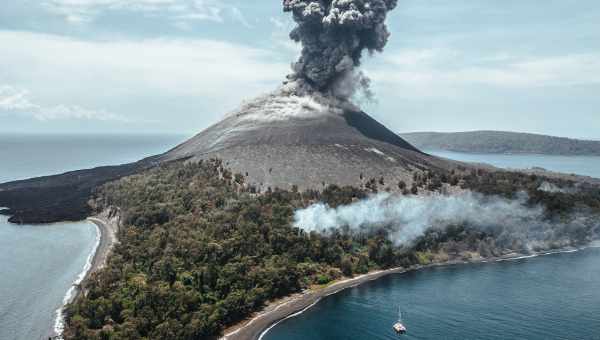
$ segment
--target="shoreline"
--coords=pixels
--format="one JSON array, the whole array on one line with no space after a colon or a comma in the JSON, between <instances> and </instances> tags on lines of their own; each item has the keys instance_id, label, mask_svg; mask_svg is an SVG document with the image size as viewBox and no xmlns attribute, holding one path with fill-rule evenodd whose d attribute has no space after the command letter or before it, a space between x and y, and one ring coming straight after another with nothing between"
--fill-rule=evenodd
<instances>
[{"instance_id":1,"label":"shoreline","mask_svg":"<svg viewBox=\"0 0 600 340\"><path fill-rule=\"evenodd\" d=\"M68 304L73 302L83 291L81 286L91 275L104 267L114 245L118 242L116 234L118 230L118 218L111 218L109 213L106 211L98 215L85 219L94 225L97 233L96 240L93 250L89 254L83 269L79 274L63 298L63 303L56 311L56 317L49 338L54 339L62 339L62 333L64 330L64 307Z\"/></svg>"},{"instance_id":2,"label":"shoreline","mask_svg":"<svg viewBox=\"0 0 600 340\"><path fill-rule=\"evenodd\" d=\"M226 329L219 340L262 340L269 331L280 323L301 314L315 305L324 298L349 288L355 287L367 282L373 281L385 276L410 272L430 268L469 264L477 264L508 261L516 261L541 256L580 251L589 248L600 247L600 242L594 242L588 246L577 248L570 247L558 250L540 252L531 254L511 253L502 256L476 259L468 261L454 260L424 265L415 265L407 268L397 267L384 270L379 270L334 282L327 286L316 289L309 289L269 303L264 308L249 319L240 322Z\"/></svg>"}]
</instances>

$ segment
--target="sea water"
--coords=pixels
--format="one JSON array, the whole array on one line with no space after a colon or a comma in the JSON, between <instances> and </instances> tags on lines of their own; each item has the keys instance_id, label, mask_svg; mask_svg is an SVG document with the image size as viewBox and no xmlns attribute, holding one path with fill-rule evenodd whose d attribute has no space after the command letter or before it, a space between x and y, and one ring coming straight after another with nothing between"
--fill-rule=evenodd
<instances>
[{"instance_id":1,"label":"sea water","mask_svg":"<svg viewBox=\"0 0 600 340\"><path fill-rule=\"evenodd\" d=\"M321 340L434 339L462 340L479 339L493 340L507 339L540 340L563 339L600 339L600 248L591 248L575 252L562 253L510 261L460 265L433 268L393 275L355 287L327 297L303 313L278 324L263 336L262 340ZM401 337L391 329L398 317L398 309L402 310L403 321L409 332Z\"/></svg>"},{"instance_id":2,"label":"sea water","mask_svg":"<svg viewBox=\"0 0 600 340\"><path fill-rule=\"evenodd\" d=\"M550 155L528 154L492 154L470 153L464 153L439 150L425 150L425 152L437 156L467 162L473 162L486 163L497 167L511 169L530 169L534 167L538 167L552 171L570 174L575 174L600 178L600 156L566 156Z\"/></svg>"},{"instance_id":3,"label":"sea water","mask_svg":"<svg viewBox=\"0 0 600 340\"><path fill-rule=\"evenodd\" d=\"M0 283L0 339L41 339L48 336L55 323L56 313L62 304L67 292L84 268L89 255L94 248L97 235L94 226L86 222L62 223L40 226L18 226L7 222L7 217L0 215L0 264L1 268Z\"/></svg>"},{"instance_id":4,"label":"sea water","mask_svg":"<svg viewBox=\"0 0 600 340\"><path fill-rule=\"evenodd\" d=\"M84 271L89 267L90 256L97 245L98 237L96 226L89 222L61 223L46 225L16 225L8 223L6 216L0 216L0 339L29 340L46 339L57 325L57 312L73 292L72 285L81 279ZM184 140L186 136L67 135L0 135L0 182L27 178L104 165L118 164L135 161L144 157L164 152Z\"/></svg>"},{"instance_id":5,"label":"sea water","mask_svg":"<svg viewBox=\"0 0 600 340\"><path fill-rule=\"evenodd\" d=\"M90 135L79 134L47 135L0 134L0 183L16 180L54 174L106 165L115 165L137 161L145 157L163 153L186 139L183 135Z\"/></svg>"}]
</instances>

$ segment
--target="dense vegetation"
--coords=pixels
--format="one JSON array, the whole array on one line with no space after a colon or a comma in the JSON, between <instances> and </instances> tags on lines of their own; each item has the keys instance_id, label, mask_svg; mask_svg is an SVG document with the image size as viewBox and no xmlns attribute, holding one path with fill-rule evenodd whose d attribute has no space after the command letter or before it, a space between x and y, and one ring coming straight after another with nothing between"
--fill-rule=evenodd
<instances>
[{"instance_id":1,"label":"dense vegetation","mask_svg":"<svg viewBox=\"0 0 600 340\"><path fill-rule=\"evenodd\" d=\"M172 163L104 185L98 192L94 204L100 209L112 206L120 207L123 224L119 234L119 242L105 269L93 275L86 284L85 293L67 308L67 327L65 333L66 339L198 339L218 335L223 328L245 318L269 301L315 285L324 285L340 277L363 273L376 268L403 267L459 259L475 259L481 256L498 256L509 252L513 244L508 239L501 245L496 243L496 231L479 229L464 225L454 225L444 229L432 228L409 247L396 247L388 238L389 229L385 227L362 234L339 229L327 235L313 233L307 234L291 225L294 210L317 201L324 201L333 206L350 203L376 190L379 183L375 178L363 189L330 187L321 193L275 190L257 194L242 175L233 175L216 160L192 164ZM508 188L500 186L506 180L487 173L465 171L415 175L415 184L398 183L399 189L409 196L412 191L441 190L451 182L478 190L510 195L523 185L532 185L533 178L508 177ZM542 195L541 201L552 201L555 194ZM584 230L581 242L588 239L590 230ZM597 208L599 193L590 191L591 198L595 194ZM514 244L519 251L522 245Z\"/></svg>"},{"instance_id":2,"label":"dense vegetation","mask_svg":"<svg viewBox=\"0 0 600 340\"><path fill-rule=\"evenodd\" d=\"M502 153L512 154L519 153L561 155L600 155L600 141L581 140L533 134L497 131L474 131L472 132L445 133L425 132L400 134L400 136L420 149L431 150L446 150L459 152L482 153Z\"/></svg>"},{"instance_id":3,"label":"dense vegetation","mask_svg":"<svg viewBox=\"0 0 600 340\"><path fill-rule=\"evenodd\" d=\"M510 171L498 171L460 167L448 172L431 172L427 171L414 174L410 192L417 193L423 190L430 192L444 192L446 188L456 186L486 195L499 196L512 199L516 198L521 194L526 194L528 206L541 205L547 210L549 217L565 217L571 214L580 213L595 214L600 212L600 186L587 182L576 182L570 179L556 178L551 178L539 175ZM405 184L400 183L402 188L407 188ZM408 193L409 189L404 189L404 194Z\"/></svg>"}]
</instances>

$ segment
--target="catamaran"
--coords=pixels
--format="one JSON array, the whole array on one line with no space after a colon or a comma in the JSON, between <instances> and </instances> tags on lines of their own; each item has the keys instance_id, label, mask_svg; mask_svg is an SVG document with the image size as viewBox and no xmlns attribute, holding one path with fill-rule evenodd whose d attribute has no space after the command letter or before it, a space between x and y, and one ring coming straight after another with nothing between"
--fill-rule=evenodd
<instances>
[{"instance_id":1,"label":"catamaran","mask_svg":"<svg viewBox=\"0 0 600 340\"><path fill-rule=\"evenodd\" d=\"M402 321L402 314L400 308L399 310L399 315L398 320L393 326L394 331L399 334L404 334L408 331L407 330Z\"/></svg>"}]
</instances>

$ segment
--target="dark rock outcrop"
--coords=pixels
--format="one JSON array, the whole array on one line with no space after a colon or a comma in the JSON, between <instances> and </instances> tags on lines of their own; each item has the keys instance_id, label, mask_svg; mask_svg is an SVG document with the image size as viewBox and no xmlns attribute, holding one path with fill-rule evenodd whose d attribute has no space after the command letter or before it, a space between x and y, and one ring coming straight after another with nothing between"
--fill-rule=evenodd
<instances>
[{"instance_id":1,"label":"dark rock outcrop","mask_svg":"<svg viewBox=\"0 0 600 340\"><path fill-rule=\"evenodd\" d=\"M60 221L75 221L85 219L90 213L88 202L95 188L110 181L142 171L158 164L154 156L137 162L114 166L107 166L69 172L58 175L41 177L0 184L0 206L9 207L0 212L5 215L10 215L9 221L15 223L48 223Z\"/></svg>"}]
</instances>

